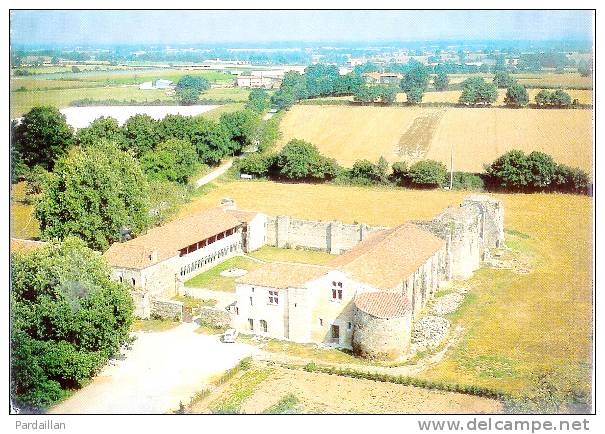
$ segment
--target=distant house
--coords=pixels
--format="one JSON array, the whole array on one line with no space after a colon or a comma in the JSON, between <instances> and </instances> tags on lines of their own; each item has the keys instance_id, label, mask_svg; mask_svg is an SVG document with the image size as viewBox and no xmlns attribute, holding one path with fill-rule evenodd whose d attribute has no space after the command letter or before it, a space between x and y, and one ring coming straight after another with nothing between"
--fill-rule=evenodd
<instances>
[{"instance_id":1,"label":"distant house","mask_svg":"<svg viewBox=\"0 0 605 434\"><path fill-rule=\"evenodd\" d=\"M271 88L273 84L273 78L269 77L259 76L248 74L242 74L237 77L236 82L236 87L257 88Z\"/></svg>"},{"instance_id":2,"label":"distant house","mask_svg":"<svg viewBox=\"0 0 605 434\"><path fill-rule=\"evenodd\" d=\"M387 73L371 72L369 73L363 73L362 75L366 83L373 84L381 84L394 85L399 84L400 80L403 78L403 74L391 73Z\"/></svg>"},{"instance_id":3,"label":"distant house","mask_svg":"<svg viewBox=\"0 0 605 434\"><path fill-rule=\"evenodd\" d=\"M158 79L154 81L149 81L142 83L139 85L139 89L143 90L164 89L172 89L174 86L172 81L170 80L162 79Z\"/></svg>"}]
</instances>

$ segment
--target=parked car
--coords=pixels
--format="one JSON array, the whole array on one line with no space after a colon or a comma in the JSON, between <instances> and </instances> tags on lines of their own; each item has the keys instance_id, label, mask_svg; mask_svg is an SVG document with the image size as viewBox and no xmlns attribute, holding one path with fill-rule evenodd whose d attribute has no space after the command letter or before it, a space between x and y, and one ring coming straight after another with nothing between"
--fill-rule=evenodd
<instances>
[{"instance_id":1,"label":"parked car","mask_svg":"<svg viewBox=\"0 0 605 434\"><path fill-rule=\"evenodd\" d=\"M227 343L234 343L236 339L238 334L237 330L233 329L228 329L223 333L222 338L222 342Z\"/></svg>"}]
</instances>

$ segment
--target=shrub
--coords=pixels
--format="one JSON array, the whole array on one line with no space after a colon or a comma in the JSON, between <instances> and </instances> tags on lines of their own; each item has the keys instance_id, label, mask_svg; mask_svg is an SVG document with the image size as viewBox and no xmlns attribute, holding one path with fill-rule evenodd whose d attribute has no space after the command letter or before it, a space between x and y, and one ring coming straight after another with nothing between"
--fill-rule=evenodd
<instances>
[{"instance_id":1,"label":"shrub","mask_svg":"<svg viewBox=\"0 0 605 434\"><path fill-rule=\"evenodd\" d=\"M506 95L504 100L506 105L512 107L519 107L524 106L528 104L529 100L528 94L526 89L522 84L515 83L507 88Z\"/></svg>"},{"instance_id":2,"label":"shrub","mask_svg":"<svg viewBox=\"0 0 605 434\"><path fill-rule=\"evenodd\" d=\"M409 170L409 180L412 185L423 188L435 188L444 186L447 170L443 163L432 160L424 160L414 163Z\"/></svg>"},{"instance_id":3,"label":"shrub","mask_svg":"<svg viewBox=\"0 0 605 434\"><path fill-rule=\"evenodd\" d=\"M377 165L365 159L356 161L353 166L349 171L349 177L351 181L355 183L368 185L373 184L383 184L388 182L388 177L387 173L388 167L388 163L382 156Z\"/></svg>"},{"instance_id":4,"label":"shrub","mask_svg":"<svg viewBox=\"0 0 605 434\"><path fill-rule=\"evenodd\" d=\"M591 185L590 179L587 173L578 168L574 168L561 164L556 167L554 178L555 176L555 183L558 190L562 192L582 194L589 194Z\"/></svg>"},{"instance_id":5,"label":"shrub","mask_svg":"<svg viewBox=\"0 0 605 434\"><path fill-rule=\"evenodd\" d=\"M406 162L395 162L392 166L392 172L390 177L392 181L396 184L401 186L406 185L409 181L409 170Z\"/></svg>"},{"instance_id":6,"label":"shrub","mask_svg":"<svg viewBox=\"0 0 605 434\"><path fill-rule=\"evenodd\" d=\"M452 189L457 190L467 190L480 191L484 190L485 185L483 180L480 175L474 173L464 172L454 172L453 176Z\"/></svg>"},{"instance_id":7,"label":"shrub","mask_svg":"<svg viewBox=\"0 0 605 434\"><path fill-rule=\"evenodd\" d=\"M486 172L492 185L506 189L521 191L526 188L529 182L528 178L527 163L525 155L521 150L513 150L504 154L498 158L490 165L486 168Z\"/></svg>"},{"instance_id":8,"label":"shrub","mask_svg":"<svg viewBox=\"0 0 605 434\"><path fill-rule=\"evenodd\" d=\"M197 153L195 147L189 142L185 140L170 139L158 145L157 149L144 154L141 159L141 166L149 179L162 181L163 180L182 183L186 183L196 169L197 163Z\"/></svg>"},{"instance_id":9,"label":"shrub","mask_svg":"<svg viewBox=\"0 0 605 434\"><path fill-rule=\"evenodd\" d=\"M264 177L269 175L270 171L276 160L276 156L273 154L267 155L259 153L253 153L246 157L237 161L236 164L237 171L241 174L249 174L258 177Z\"/></svg>"},{"instance_id":10,"label":"shrub","mask_svg":"<svg viewBox=\"0 0 605 434\"><path fill-rule=\"evenodd\" d=\"M286 178L302 180L303 179L332 179L338 174L339 168L335 160L326 158L320 154L317 148L312 144L303 140L293 139L284 146L277 156L276 161L276 167L280 175Z\"/></svg>"}]
</instances>

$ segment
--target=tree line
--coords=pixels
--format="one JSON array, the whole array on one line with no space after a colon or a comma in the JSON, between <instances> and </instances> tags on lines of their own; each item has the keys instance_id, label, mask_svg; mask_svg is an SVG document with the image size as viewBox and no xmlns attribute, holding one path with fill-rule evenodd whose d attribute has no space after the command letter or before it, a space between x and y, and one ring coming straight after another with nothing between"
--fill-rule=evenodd
<instances>
[{"instance_id":1,"label":"tree line","mask_svg":"<svg viewBox=\"0 0 605 434\"><path fill-rule=\"evenodd\" d=\"M294 139L289 142L277 153L257 153L239 160L235 165L237 173L285 181L322 182L333 182L339 184L372 185L387 185L421 189L439 188L448 186L452 177L454 189L520 192L559 192L583 194L589 194L591 187L590 177L580 169L556 163L552 157L544 153L535 151L526 155L522 151L514 150L506 153L487 166L484 173L457 172L450 174L443 163L432 160L422 160L409 165L404 162L397 162L391 165L382 157L375 163L365 159L356 161L351 168L342 168L334 159L323 156L315 145L299 139Z\"/></svg>"},{"instance_id":2,"label":"tree line","mask_svg":"<svg viewBox=\"0 0 605 434\"><path fill-rule=\"evenodd\" d=\"M79 236L91 248L103 251L112 243L123 238L125 232L134 235L142 233L148 226L161 223L187 199L193 189L187 185L188 179L206 165L215 165L225 157L239 154L246 146L257 144L261 149L277 139L277 124L261 125L261 113L268 105L268 96L257 91L244 110L222 114L217 122L200 116L194 117L170 115L158 121L146 115L134 115L121 126L111 117L102 117L76 132L67 124L63 115L55 107L36 107L26 114L20 123L12 123L13 140L11 150L12 174L13 181L26 178L43 239L62 239L70 235Z\"/></svg>"}]
</instances>

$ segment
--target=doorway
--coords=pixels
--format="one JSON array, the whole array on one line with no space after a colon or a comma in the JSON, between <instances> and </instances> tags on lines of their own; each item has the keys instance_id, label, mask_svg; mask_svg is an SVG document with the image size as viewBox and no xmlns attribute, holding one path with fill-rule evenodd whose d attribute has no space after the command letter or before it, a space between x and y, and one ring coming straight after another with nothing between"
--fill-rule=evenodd
<instances>
[{"instance_id":1,"label":"doorway","mask_svg":"<svg viewBox=\"0 0 605 434\"><path fill-rule=\"evenodd\" d=\"M331 333L332 341L336 343L339 343L340 333L340 329L338 325L334 325L334 323L331 327Z\"/></svg>"}]
</instances>

